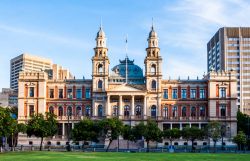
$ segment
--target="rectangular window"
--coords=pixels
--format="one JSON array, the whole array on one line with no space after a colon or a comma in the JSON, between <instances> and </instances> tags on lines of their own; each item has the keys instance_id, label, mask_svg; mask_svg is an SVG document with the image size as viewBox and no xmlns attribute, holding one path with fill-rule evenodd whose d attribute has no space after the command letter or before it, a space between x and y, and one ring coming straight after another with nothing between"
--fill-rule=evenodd
<instances>
[{"instance_id":1,"label":"rectangular window","mask_svg":"<svg viewBox=\"0 0 250 161\"><path fill-rule=\"evenodd\" d=\"M200 89L200 99L204 99L205 97L205 90L204 89Z\"/></svg>"},{"instance_id":2,"label":"rectangular window","mask_svg":"<svg viewBox=\"0 0 250 161\"><path fill-rule=\"evenodd\" d=\"M29 97L34 97L34 87L30 87L29 90Z\"/></svg>"},{"instance_id":3,"label":"rectangular window","mask_svg":"<svg viewBox=\"0 0 250 161\"><path fill-rule=\"evenodd\" d=\"M226 89L227 88L224 87L220 88L220 98L226 98Z\"/></svg>"},{"instance_id":4,"label":"rectangular window","mask_svg":"<svg viewBox=\"0 0 250 161\"><path fill-rule=\"evenodd\" d=\"M173 99L177 99L177 89L173 89L172 96Z\"/></svg>"},{"instance_id":5,"label":"rectangular window","mask_svg":"<svg viewBox=\"0 0 250 161\"><path fill-rule=\"evenodd\" d=\"M191 99L195 99L196 97L196 89L191 89L190 93L190 97Z\"/></svg>"},{"instance_id":6,"label":"rectangular window","mask_svg":"<svg viewBox=\"0 0 250 161\"><path fill-rule=\"evenodd\" d=\"M67 89L67 98L73 99L71 98L73 98L73 94L72 89Z\"/></svg>"},{"instance_id":7,"label":"rectangular window","mask_svg":"<svg viewBox=\"0 0 250 161\"><path fill-rule=\"evenodd\" d=\"M182 89L181 91L181 95L182 99L186 99L187 98L187 94L186 89Z\"/></svg>"},{"instance_id":8,"label":"rectangular window","mask_svg":"<svg viewBox=\"0 0 250 161\"><path fill-rule=\"evenodd\" d=\"M29 116L32 116L34 113L34 105L29 105Z\"/></svg>"},{"instance_id":9,"label":"rectangular window","mask_svg":"<svg viewBox=\"0 0 250 161\"><path fill-rule=\"evenodd\" d=\"M81 89L77 89L76 97L77 99L81 99L82 97L82 90Z\"/></svg>"},{"instance_id":10,"label":"rectangular window","mask_svg":"<svg viewBox=\"0 0 250 161\"><path fill-rule=\"evenodd\" d=\"M220 115L221 117L225 117L226 115L226 105L224 104L220 104Z\"/></svg>"},{"instance_id":11,"label":"rectangular window","mask_svg":"<svg viewBox=\"0 0 250 161\"><path fill-rule=\"evenodd\" d=\"M59 98L63 98L63 89L59 89Z\"/></svg>"},{"instance_id":12,"label":"rectangular window","mask_svg":"<svg viewBox=\"0 0 250 161\"><path fill-rule=\"evenodd\" d=\"M90 97L90 90L91 89L87 88L86 87L85 94L86 99L89 99Z\"/></svg>"},{"instance_id":13,"label":"rectangular window","mask_svg":"<svg viewBox=\"0 0 250 161\"><path fill-rule=\"evenodd\" d=\"M168 99L168 89L164 89L163 97L164 99Z\"/></svg>"},{"instance_id":14,"label":"rectangular window","mask_svg":"<svg viewBox=\"0 0 250 161\"><path fill-rule=\"evenodd\" d=\"M54 98L54 89L50 89L50 98Z\"/></svg>"}]
</instances>

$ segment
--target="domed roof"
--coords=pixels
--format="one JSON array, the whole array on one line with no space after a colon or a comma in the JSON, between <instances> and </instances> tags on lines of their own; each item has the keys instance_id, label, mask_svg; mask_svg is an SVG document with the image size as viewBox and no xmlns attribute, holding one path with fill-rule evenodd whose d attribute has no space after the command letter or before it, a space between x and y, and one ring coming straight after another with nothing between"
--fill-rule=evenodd
<instances>
[{"instance_id":1,"label":"domed roof","mask_svg":"<svg viewBox=\"0 0 250 161\"><path fill-rule=\"evenodd\" d=\"M112 71L112 76L122 77L125 78L126 76L126 62L127 64L127 75L128 79L131 78L143 78L143 73L142 69L138 66L134 64L134 60L132 61L131 59L130 61L128 57L127 56L124 60L120 60L120 64L115 66L111 69Z\"/></svg>"},{"instance_id":2,"label":"domed roof","mask_svg":"<svg viewBox=\"0 0 250 161\"><path fill-rule=\"evenodd\" d=\"M97 33L97 37L105 37L105 34L103 30L102 31L102 27L100 27L99 31Z\"/></svg>"},{"instance_id":3,"label":"domed roof","mask_svg":"<svg viewBox=\"0 0 250 161\"><path fill-rule=\"evenodd\" d=\"M153 37L157 37L157 33L155 31L153 25L149 34L149 38Z\"/></svg>"}]
</instances>

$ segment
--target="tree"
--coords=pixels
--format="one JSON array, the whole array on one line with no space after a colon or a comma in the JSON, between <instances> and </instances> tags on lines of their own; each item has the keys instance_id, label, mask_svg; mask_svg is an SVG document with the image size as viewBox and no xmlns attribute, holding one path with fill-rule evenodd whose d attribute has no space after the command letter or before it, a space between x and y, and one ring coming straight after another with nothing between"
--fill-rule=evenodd
<instances>
[{"instance_id":1,"label":"tree","mask_svg":"<svg viewBox=\"0 0 250 161\"><path fill-rule=\"evenodd\" d=\"M241 150L243 146L244 147L247 143L247 139L245 133L243 131L239 131L237 135L233 138L233 142L237 144L239 150Z\"/></svg>"},{"instance_id":2,"label":"tree","mask_svg":"<svg viewBox=\"0 0 250 161\"><path fill-rule=\"evenodd\" d=\"M98 142L98 138L100 130L99 130L98 126L98 122L96 121L91 120L87 118L80 121L79 123L75 124L74 129L72 131L72 136L74 141L83 141L83 147L84 149L84 145L85 141L91 141Z\"/></svg>"},{"instance_id":3,"label":"tree","mask_svg":"<svg viewBox=\"0 0 250 161\"><path fill-rule=\"evenodd\" d=\"M113 140L117 139L121 134L123 128L123 124L122 121L117 118L106 118L108 119L103 119L100 123L100 128L102 129L102 133L104 136L105 137L109 139L109 143L107 148L106 151L106 152L108 151L111 144Z\"/></svg>"},{"instance_id":4,"label":"tree","mask_svg":"<svg viewBox=\"0 0 250 161\"><path fill-rule=\"evenodd\" d=\"M147 144L147 152L149 152L149 142L152 141L160 141L162 138L162 132L158 127L157 123L156 122L151 120L147 120L147 124L145 124L142 122L135 126L135 138L141 138L143 136Z\"/></svg>"},{"instance_id":5,"label":"tree","mask_svg":"<svg viewBox=\"0 0 250 161\"><path fill-rule=\"evenodd\" d=\"M198 139L201 139L203 136L203 131L200 129L196 127L185 127L184 129L183 127L182 134L183 138L187 140L190 140L192 144L192 150L196 149L194 147L194 141Z\"/></svg>"},{"instance_id":6,"label":"tree","mask_svg":"<svg viewBox=\"0 0 250 161\"><path fill-rule=\"evenodd\" d=\"M242 113L243 112L238 111L237 114L237 131L240 132L238 131L242 131L248 136L250 136L250 116L247 115Z\"/></svg>"},{"instance_id":7,"label":"tree","mask_svg":"<svg viewBox=\"0 0 250 161\"><path fill-rule=\"evenodd\" d=\"M11 115L10 111L4 108L0 107L0 147L4 146L3 145L2 140L2 138L5 138L10 136L14 133L12 132L13 130L13 123L17 122L11 117Z\"/></svg>"},{"instance_id":8,"label":"tree","mask_svg":"<svg viewBox=\"0 0 250 161\"><path fill-rule=\"evenodd\" d=\"M216 149L216 144L221 137L222 135L221 124L219 122L213 121L214 122L209 122L207 126L207 133L208 137L212 139L214 143L214 152Z\"/></svg>"},{"instance_id":9,"label":"tree","mask_svg":"<svg viewBox=\"0 0 250 161\"><path fill-rule=\"evenodd\" d=\"M179 129L178 128L174 128L172 129L164 130L163 132L163 136L164 138L169 140L170 141L170 145L172 145L172 141L181 137L181 133Z\"/></svg>"},{"instance_id":10,"label":"tree","mask_svg":"<svg viewBox=\"0 0 250 161\"><path fill-rule=\"evenodd\" d=\"M127 125L123 126L122 133L122 135L124 140L133 141L135 142L136 140L136 138L134 134L134 128L130 127L132 126ZM127 144L127 149L129 149L129 144Z\"/></svg>"},{"instance_id":11,"label":"tree","mask_svg":"<svg viewBox=\"0 0 250 161\"><path fill-rule=\"evenodd\" d=\"M28 121L27 128L27 134L30 138L33 135L41 138L40 147L40 152L42 149L43 139L46 137L50 137L54 136L57 132L57 124L56 117L54 114L50 113L46 113L46 116L45 116L42 114L36 114L30 117L32 118Z\"/></svg>"}]
</instances>

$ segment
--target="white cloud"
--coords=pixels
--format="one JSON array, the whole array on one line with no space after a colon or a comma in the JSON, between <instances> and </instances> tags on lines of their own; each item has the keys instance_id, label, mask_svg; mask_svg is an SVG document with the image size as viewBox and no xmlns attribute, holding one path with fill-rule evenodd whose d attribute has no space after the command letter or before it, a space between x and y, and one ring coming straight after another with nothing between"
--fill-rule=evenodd
<instances>
[{"instance_id":1,"label":"white cloud","mask_svg":"<svg viewBox=\"0 0 250 161\"><path fill-rule=\"evenodd\" d=\"M18 28L2 24L0 24L0 30L3 30L8 32L12 32L16 34L22 34L20 35L30 36L32 37L45 39L52 42L57 43L58 43L75 47L84 48L88 49L89 48L90 48L92 44L91 44L87 41L77 39L73 38L66 37L55 35L50 34L42 32L33 31L21 28Z\"/></svg>"}]
</instances>

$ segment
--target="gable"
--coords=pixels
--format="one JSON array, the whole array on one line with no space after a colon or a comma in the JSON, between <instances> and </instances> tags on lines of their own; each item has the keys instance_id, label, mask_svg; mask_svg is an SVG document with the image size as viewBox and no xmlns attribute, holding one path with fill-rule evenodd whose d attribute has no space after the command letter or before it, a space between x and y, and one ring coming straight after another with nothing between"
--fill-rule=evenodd
<instances>
[{"instance_id":1,"label":"gable","mask_svg":"<svg viewBox=\"0 0 250 161\"><path fill-rule=\"evenodd\" d=\"M122 84L124 85L119 85L115 87L109 89L108 91L117 91L132 92L141 92L144 90L140 89L139 89L135 87L131 87L133 86Z\"/></svg>"}]
</instances>

